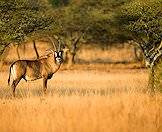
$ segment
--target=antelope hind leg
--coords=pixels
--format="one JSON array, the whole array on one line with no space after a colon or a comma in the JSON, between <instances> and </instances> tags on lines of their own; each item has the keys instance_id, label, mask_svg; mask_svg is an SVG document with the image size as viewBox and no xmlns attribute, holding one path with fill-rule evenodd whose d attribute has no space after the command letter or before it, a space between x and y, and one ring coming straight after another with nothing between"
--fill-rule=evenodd
<instances>
[{"instance_id":1,"label":"antelope hind leg","mask_svg":"<svg viewBox=\"0 0 162 132\"><path fill-rule=\"evenodd\" d=\"M15 97L15 93L16 87L18 84L20 80L21 79L16 79L18 80L13 80L11 87L12 88L13 96L14 97Z\"/></svg>"}]
</instances>

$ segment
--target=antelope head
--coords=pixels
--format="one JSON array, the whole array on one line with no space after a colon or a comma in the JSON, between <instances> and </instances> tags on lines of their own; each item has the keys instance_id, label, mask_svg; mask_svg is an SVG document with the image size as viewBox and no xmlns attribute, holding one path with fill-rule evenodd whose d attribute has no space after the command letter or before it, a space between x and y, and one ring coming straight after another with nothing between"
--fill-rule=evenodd
<instances>
[{"instance_id":1,"label":"antelope head","mask_svg":"<svg viewBox=\"0 0 162 132\"><path fill-rule=\"evenodd\" d=\"M50 37L48 38L51 40L53 47L55 50L50 49L50 50L53 54L54 55L54 59L55 59L57 64L62 64L63 62L63 50L61 48L61 43L58 38L55 37L55 41L56 40L58 44L58 49L52 38Z\"/></svg>"}]
</instances>

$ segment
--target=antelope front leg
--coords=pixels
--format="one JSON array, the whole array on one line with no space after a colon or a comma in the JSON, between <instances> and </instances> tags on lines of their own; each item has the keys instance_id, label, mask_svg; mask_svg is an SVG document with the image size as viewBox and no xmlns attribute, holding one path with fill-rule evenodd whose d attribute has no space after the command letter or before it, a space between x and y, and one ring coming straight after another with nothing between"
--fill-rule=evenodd
<instances>
[{"instance_id":1,"label":"antelope front leg","mask_svg":"<svg viewBox=\"0 0 162 132\"><path fill-rule=\"evenodd\" d=\"M43 90L44 94L46 94L47 86L47 81L48 79L47 78L43 78Z\"/></svg>"}]
</instances>

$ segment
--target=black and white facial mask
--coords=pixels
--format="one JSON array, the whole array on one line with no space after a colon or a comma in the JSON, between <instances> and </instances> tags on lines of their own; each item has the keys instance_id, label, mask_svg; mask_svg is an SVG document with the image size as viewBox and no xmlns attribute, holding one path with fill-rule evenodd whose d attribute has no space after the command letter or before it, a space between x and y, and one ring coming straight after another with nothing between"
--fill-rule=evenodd
<instances>
[{"instance_id":1,"label":"black and white facial mask","mask_svg":"<svg viewBox=\"0 0 162 132\"><path fill-rule=\"evenodd\" d=\"M55 59L58 64L61 64L63 61L63 51L55 51L54 53Z\"/></svg>"}]
</instances>

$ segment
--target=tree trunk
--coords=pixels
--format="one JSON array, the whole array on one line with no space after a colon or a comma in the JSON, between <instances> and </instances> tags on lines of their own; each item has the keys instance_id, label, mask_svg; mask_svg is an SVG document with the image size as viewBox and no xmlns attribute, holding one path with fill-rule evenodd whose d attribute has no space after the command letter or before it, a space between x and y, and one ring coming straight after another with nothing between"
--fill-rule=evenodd
<instances>
[{"instance_id":1,"label":"tree trunk","mask_svg":"<svg viewBox=\"0 0 162 132\"><path fill-rule=\"evenodd\" d=\"M7 56L9 52L10 46L9 48L9 44L8 44L3 51L3 52L0 56L0 68L1 70L4 64L4 61Z\"/></svg>"},{"instance_id":2,"label":"tree trunk","mask_svg":"<svg viewBox=\"0 0 162 132\"><path fill-rule=\"evenodd\" d=\"M25 42L23 45L23 55L25 58L26 47Z\"/></svg>"},{"instance_id":3,"label":"tree trunk","mask_svg":"<svg viewBox=\"0 0 162 132\"><path fill-rule=\"evenodd\" d=\"M75 55L77 54L73 53L70 53L69 56L68 60L68 64L71 65L75 64Z\"/></svg>"},{"instance_id":4,"label":"tree trunk","mask_svg":"<svg viewBox=\"0 0 162 132\"><path fill-rule=\"evenodd\" d=\"M74 63L75 65L75 58L77 50L77 43L75 43L71 46L73 47L67 52L67 61L68 67L73 65Z\"/></svg>"},{"instance_id":5,"label":"tree trunk","mask_svg":"<svg viewBox=\"0 0 162 132\"><path fill-rule=\"evenodd\" d=\"M77 48L77 43L74 43L72 46L71 52L69 52L68 59L68 65L71 66L74 64L75 64L75 59Z\"/></svg>"},{"instance_id":6,"label":"tree trunk","mask_svg":"<svg viewBox=\"0 0 162 132\"><path fill-rule=\"evenodd\" d=\"M37 58L38 59L39 58L39 54L37 49L36 46L35 40L33 40L33 47L35 51Z\"/></svg>"},{"instance_id":7,"label":"tree trunk","mask_svg":"<svg viewBox=\"0 0 162 132\"><path fill-rule=\"evenodd\" d=\"M156 85L156 79L155 74L155 70L154 66L150 68L149 69L150 73L149 78L149 85L150 93L153 94L155 93Z\"/></svg>"},{"instance_id":8,"label":"tree trunk","mask_svg":"<svg viewBox=\"0 0 162 132\"><path fill-rule=\"evenodd\" d=\"M72 39L70 40L70 44L69 45L71 46L67 46L67 49L69 49L67 53L67 58L66 56L67 62L66 60L68 67L69 67L73 65L74 63L75 65L75 58L77 51L77 46L80 40L83 35L84 34L80 34L79 36L74 39Z\"/></svg>"},{"instance_id":9,"label":"tree trunk","mask_svg":"<svg viewBox=\"0 0 162 132\"><path fill-rule=\"evenodd\" d=\"M67 54L66 60L67 58L66 62L68 67L73 66L71 65L75 64L75 55L73 53L69 52Z\"/></svg>"},{"instance_id":10,"label":"tree trunk","mask_svg":"<svg viewBox=\"0 0 162 132\"><path fill-rule=\"evenodd\" d=\"M138 61L142 61L142 56L140 52L139 54L139 51L137 47L134 47L133 51L134 50L135 61L140 62Z\"/></svg>"},{"instance_id":11,"label":"tree trunk","mask_svg":"<svg viewBox=\"0 0 162 132\"><path fill-rule=\"evenodd\" d=\"M17 45L16 50L19 61L20 60L19 47L19 45Z\"/></svg>"},{"instance_id":12,"label":"tree trunk","mask_svg":"<svg viewBox=\"0 0 162 132\"><path fill-rule=\"evenodd\" d=\"M79 41L79 39L77 42L73 43L72 48L70 54L69 62L71 65L75 64L75 58L77 50L77 45Z\"/></svg>"}]
</instances>

